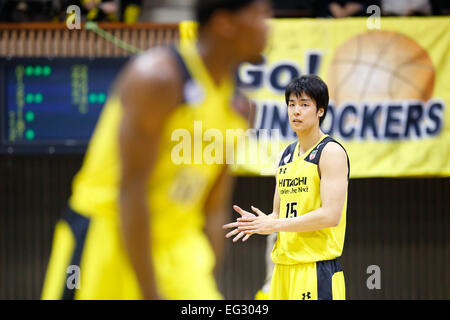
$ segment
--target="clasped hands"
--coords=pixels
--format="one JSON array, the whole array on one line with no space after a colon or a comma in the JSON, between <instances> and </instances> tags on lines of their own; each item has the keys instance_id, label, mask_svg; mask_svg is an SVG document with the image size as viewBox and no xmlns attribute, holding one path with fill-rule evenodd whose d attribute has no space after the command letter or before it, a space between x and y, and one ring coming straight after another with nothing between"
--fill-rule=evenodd
<instances>
[{"instance_id":1,"label":"clasped hands","mask_svg":"<svg viewBox=\"0 0 450 320\"><path fill-rule=\"evenodd\" d=\"M252 234L269 234L275 232L273 225L275 220L269 215L267 215L257 208L252 206L251 207L252 211L257 214L256 215L244 210L235 204L232 208L242 216L236 219L236 222L234 222L223 225L223 229L234 229L226 234L226 239L234 236L233 241L234 243L243 237L242 242L246 241Z\"/></svg>"}]
</instances>

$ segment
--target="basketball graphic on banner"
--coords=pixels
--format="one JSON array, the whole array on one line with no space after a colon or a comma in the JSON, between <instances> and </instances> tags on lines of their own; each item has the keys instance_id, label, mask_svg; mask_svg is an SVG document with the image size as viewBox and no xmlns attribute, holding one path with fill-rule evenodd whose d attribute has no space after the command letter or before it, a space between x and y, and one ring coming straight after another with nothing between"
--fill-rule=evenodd
<instances>
[{"instance_id":1,"label":"basketball graphic on banner","mask_svg":"<svg viewBox=\"0 0 450 320\"><path fill-rule=\"evenodd\" d=\"M346 101L359 102L369 102L409 100L415 100L428 101L432 96L435 78L435 71L431 60L427 52L416 42L404 34L387 31L370 31L354 37L342 44L337 50L332 60L328 74L328 83L330 94L330 98L338 106Z\"/></svg>"}]
</instances>

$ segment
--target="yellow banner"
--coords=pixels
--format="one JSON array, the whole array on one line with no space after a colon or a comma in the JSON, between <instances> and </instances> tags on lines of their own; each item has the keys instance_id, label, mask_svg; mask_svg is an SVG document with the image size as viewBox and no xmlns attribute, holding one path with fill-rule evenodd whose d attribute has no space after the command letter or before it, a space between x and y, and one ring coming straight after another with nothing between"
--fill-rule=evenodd
<instances>
[{"instance_id":1,"label":"yellow banner","mask_svg":"<svg viewBox=\"0 0 450 320\"><path fill-rule=\"evenodd\" d=\"M280 150L296 139L295 133L290 129L284 97L284 88L292 78L305 74L317 74L328 84L330 95L330 105L321 129L343 144L349 154L352 178L374 177L429 176L450 176L450 17L403 18L381 17L378 25L366 18L328 19L275 19L271 21L271 34L265 53L265 62L260 65L243 64L239 70L238 80L256 107L254 126L247 138L245 160L234 165L235 173L243 175L274 175L274 162Z\"/></svg>"}]
</instances>

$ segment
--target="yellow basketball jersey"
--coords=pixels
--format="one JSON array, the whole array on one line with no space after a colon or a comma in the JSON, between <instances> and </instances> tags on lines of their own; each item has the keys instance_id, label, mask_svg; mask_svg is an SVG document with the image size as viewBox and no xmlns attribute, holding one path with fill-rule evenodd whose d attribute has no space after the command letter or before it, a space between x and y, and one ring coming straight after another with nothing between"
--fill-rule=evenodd
<instances>
[{"instance_id":1,"label":"yellow basketball jersey","mask_svg":"<svg viewBox=\"0 0 450 320\"><path fill-rule=\"evenodd\" d=\"M151 213L152 236L167 241L173 237L178 238L186 231L202 228L204 223L203 208L208 195L221 170L221 164L225 163L226 135L227 129L243 129L246 125L245 119L233 109L232 104L235 87L232 78L228 79L218 86L213 82L194 45L183 45L183 47L172 51L182 71L184 86L184 101L169 116L164 125L157 161L149 181L148 202ZM91 216L95 215L108 216L118 220L118 206L120 165L118 139L119 128L122 116L122 104L118 96L112 96L106 103L91 140L81 169L74 178L71 197L69 203L74 210L82 214Z\"/></svg>"},{"instance_id":2,"label":"yellow basketball jersey","mask_svg":"<svg viewBox=\"0 0 450 320\"><path fill-rule=\"evenodd\" d=\"M292 218L308 213L321 207L320 188L320 179L318 171L318 165L322 150L328 142L337 142L325 134L311 149L305 152L302 156L298 156L299 152L299 144L295 142L286 148L282 156L277 170L276 181L280 198L280 207L279 218ZM271 255L274 262L280 264L291 264L306 263L333 259L341 255L343 248L345 233L347 200L346 200L338 226L310 232L279 232Z\"/></svg>"}]
</instances>

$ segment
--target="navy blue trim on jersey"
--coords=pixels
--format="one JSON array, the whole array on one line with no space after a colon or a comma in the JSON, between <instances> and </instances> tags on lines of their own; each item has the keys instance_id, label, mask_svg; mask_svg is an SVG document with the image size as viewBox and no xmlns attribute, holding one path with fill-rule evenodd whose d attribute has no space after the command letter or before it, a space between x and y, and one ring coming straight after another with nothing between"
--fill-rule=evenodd
<instances>
[{"instance_id":1,"label":"navy blue trim on jersey","mask_svg":"<svg viewBox=\"0 0 450 320\"><path fill-rule=\"evenodd\" d=\"M327 136L303 159L306 161L318 165L320 160L321 154L324 148L327 143L332 142L336 143L340 146L341 146L344 151L346 154L347 159L348 171L347 179L349 179L350 171L350 167L349 158L347 153L344 147L338 142L329 136Z\"/></svg>"},{"instance_id":2,"label":"navy blue trim on jersey","mask_svg":"<svg viewBox=\"0 0 450 320\"><path fill-rule=\"evenodd\" d=\"M180 67L182 74L183 83L187 81L192 78L191 74L185 63L183 58L179 52L174 46L170 46L169 48L171 52L174 56Z\"/></svg>"},{"instance_id":3,"label":"navy blue trim on jersey","mask_svg":"<svg viewBox=\"0 0 450 320\"><path fill-rule=\"evenodd\" d=\"M180 68L182 80L182 88L184 88L185 84L190 80L192 79L192 76L183 58L179 52L174 46L170 46L169 49L175 58ZM183 91L183 96L182 103L185 103L186 101L185 93Z\"/></svg>"},{"instance_id":4,"label":"navy blue trim on jersey","mask_svg":"<svg viewBox=\"0 0 450 320\"><path fill-rule=\"evenodd\" d=\"M69 207L63 217L70 227L75 239L75 247L70 264L80 267L81 259L82 254L87 233L90 222L90 219L74 211ZM67 285L67 277L64 284L64 290L62 298L64 300L73 300L75 295L75 289L69 289Z\"/></svg>"},{"instance_id":5,"label":"navy blue trim on jersey","mask_svg":"<svg viewBox=\"0 0 450 320\"><path fill-rule=\"evenodd\" d=\"M283 153L279 162L278 167L284 165L285 165L291 162L294 156L294 152L298 141L295 141L287 147L286 148Z\"/></svg>"},{"instance_id":6,"label":"navy blue trim on jersey","mask_svg":"<svg viewBox=\"0 0 450 320\"><path fill-rule=\"evenodd\" d=\"M308 154L304 159L306 161L318 165L323 149L327 143L332 142L336 143L343 148L344 152L346 153L347 159L348 170L347 179L349 179L350 171L350 167L349 158L346 149L338 142L329 136L327 136L312 150ZM284 151L279 162L278 167L285 165L289 163L293 160L294 156L294 152L297 145L298 141L296 141L288 146Z\"/></svg>"},{"instance_id":7,"label":"navy blue trim on jersey","mask_svg":"<svg viewBox=\"0 0 450 320\"><path fill-rule=\"evenodd\" d=\"M337 272L342 271L341 265L337 259L332 259L334 260L330 260L320 261L316 262L317 287L318 300L333 300L332 289L332 276Z\"/></svg>"},{"instance_id":8,"label":"navy blue trim on jersey","mask_svg":"<svg viewBox=\"0 0 450 320\"><path fill-rule=\"evenodd\" d=\"M346 149L337 141L333 139L333 143L334 142L341 146L346 154L347 158L348 171L347 180L349 180L350 172L350 164L348 155Z\"/></svg>"},{"instance_id":9,"label":"navy blue trim on jersey","mask_svg":"<svg viewBox=\"0 0 450 320\"><path fill-rule=\"evenodd\" d=\"M321 154L323 149L328 142L333 141L335 141L329 136L327 136L312 150L310 152L304 159L306 161L318 165Z\"/></svg>"}]
</instances>

